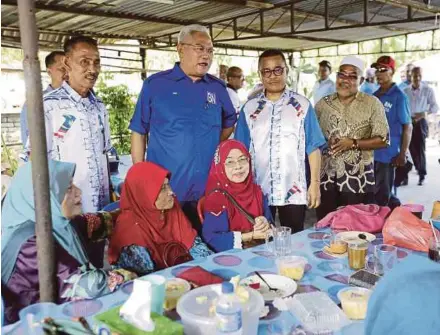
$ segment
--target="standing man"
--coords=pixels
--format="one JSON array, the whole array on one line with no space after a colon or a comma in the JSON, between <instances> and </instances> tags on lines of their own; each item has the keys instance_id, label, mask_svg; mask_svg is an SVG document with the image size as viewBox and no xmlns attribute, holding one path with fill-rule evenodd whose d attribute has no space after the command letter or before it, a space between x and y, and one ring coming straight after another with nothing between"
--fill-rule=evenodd
<instances>
[{"instance_id":1,"label":"standing man","mask_svg":"<svg viewBox=\"0 0 440 335\"><path fill-rule=\"evenodd\" d=\"M376 97L359 92L359 82L364 69L364 64L362 60L353 56L347 56L342 61L337 74L336 88L337 92L321 100L316 106L316 112L322 130L328 142L328 149L323 152L321 172L321 205L317 210L318 221L339 207L351 204L368 203L374 202L375 185L373 151L387 146L389 142L389 131L383 105Z\"/></svg>"},{"instance_id":2,"label":"standing man","mask_svg":"<svg viewBox=\"0 0 440 335\"><path fill-rule=\"evenodd\" d=\"M229 69L227 65L225 65L221 64L220 66L219 64L219 78L225 82L226 84L227 80L227 75L228 69Z\"/></svg>"},{"instance_id":3,"label":"standing man","mask_svg":"<svg viewBox=\"0 0 440 335\"><path fill-rule=\"evenodd\" d=\"M46 56L45 61L46 70L51 80L51 82L48 86L43 92L43 95L52 91L60 87L65 77L66 72L64 66L63 62L64 58L64 51L53 51ZM27 140L29 135L29 131L27 121L27 107L26 102L22 109L20 116L21 138L23 146L26 146Z\"/></svg>"},{"instance_id":4,"label":"standing man","mask_svg":"<svg viewBox=\"0 0 440 335\"><path fill-rule=\"evenodd\" d=\"M407 97L392 80L395 70L395 60L389 56L382 56L377 61L377 67L376 74L380 89L373 94L383 103L390 131L390 145L386 148L375 150L374 154L375 166L375 200L378 205L383 206L389 206L393 208L400 205L400 201L393 194L393 190L395 175L395 168L404 166L406 162L406 155L411 139L412 129L412 125Z\"/></svg>"},{"instance_id":5,"label":"standing man","mask_svg":"<svg viewBox=\"0 0 440 335\"><path fill-rule=\"evenodd\" d=\"M319 80L315 84L313 90L313 101L315 105L325 96L332 94L336 91L335 84L329 77L331 73L331 66L330 62L324 60L319 63L319 68L318 72Z\"/></svg>"},{"instance_id":6,"label":"standing man","mask_svg":"<svg viewBox=\"0 0 440 335\"><path fill-rule=\"evenodd\" d=\"M411 64L407 64L405 69L406 73L406 80L402 81L399 85L399 88L404 92L407 87L411 86L412 78L412 70L414 67L414 65L410 63Z\"/></svg>"},{"instance_id":7,"label":"standing man","mask_svg":"<svg viewBox=\"0 0 440 335\"><path fill-rule=\"evenodd\" d=\"M366 70L366 76L365 80L360 87L360 91L367 94L372 95L373 95L375 91L380 87L376 83L376 69L374 68L370 68Z\"/></svg>"},{"instance_id":8,"label":"standing man","mask_svg":"<svg viewBox=\"0 0 440 335\"><path fill-rule=\"evenodd\" d=\"M437 113L438 107L433 89L427 85L422 83L422 70L419 66L412 69L412 85L405 88L405 93L409 100L413 125L412 137L409 149L415 166L419 175L419 186L423 185L427 172L426 167L426 157L425 153L426 147L426 139L428 135L428 123L426 119L427 114Z\"/></svg>"},{"instance_id":9,"label":"standing man","mask_svg":"<svg viewBox=\"0 0 440 335\"><path fill-rule=\"evenodd\" d=\"M319 178L321 156L320 147L325 144L325 140L319 127L313 107L307 98L286 87L288 70L286 61L282 52L277 50L266 50L259 57L259 73L265 89L256 97L248 101L242 108L234 137L245 144L251 153L256 181L261 187L269 203L274 219L277 211L282 226L291 227L294 233L303 230L306 206L308 204L310 208L316 208L320 202ZM307 191L305 160L308 154L312 178L310 186Z\"/></svg>"},{"instance_id":10,"label":"standing man","mask_svg":"<svg viewBox=\"0 0 440 335\"><path fill-rule=\"evenodd\" d=\"M131 152L133 164L146 160L159 164L171 172L171 186L188 218L199 232L201 228L197 213L197 202L204 193L209 170L216 148L221 141L227 139L231 134L237 118L236 113L223 81L207 73L212 63L213 55L213 45L208 30L201 25L191 25L183 28L179 34L177 49L180 60L172 69L154 74L145 80L129 127L132 131ZM149 138L146 157L145 157L147 133Z\"/></svg>"},{"instance_id":11,"label":"standing man","mask_svg":"<svg viewBox=\"0 0 440 335\"><path fill-rule=\"evenodd\" d=\"M242 88L245 80L242 69L238 67L233 66L228 69L227 76L227 89L229 96L236 111L237 115L240 113L240 100L238 94L238 90Z\"/></svg>"}]
</instances>

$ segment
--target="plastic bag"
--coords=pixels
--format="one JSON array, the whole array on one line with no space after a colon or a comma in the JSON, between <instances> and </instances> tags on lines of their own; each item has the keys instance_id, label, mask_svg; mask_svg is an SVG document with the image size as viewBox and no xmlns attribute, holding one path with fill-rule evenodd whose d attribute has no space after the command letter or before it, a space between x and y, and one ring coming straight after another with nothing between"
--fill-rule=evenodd
<instances>
[{"instance_id":1,"label":"plastic bag","mask_svg":"<svg viewBox=\"0 0 440 335\"><path fill-rule=\"evenodd\" d=\"M407 209L402 207L399 207L394 210L386 221L383 230L384 243L419 251L428 252L429 246L429 241L433 236L433 235L430 225L426 222L418 218Z\"/></svg>"}]
</instances>

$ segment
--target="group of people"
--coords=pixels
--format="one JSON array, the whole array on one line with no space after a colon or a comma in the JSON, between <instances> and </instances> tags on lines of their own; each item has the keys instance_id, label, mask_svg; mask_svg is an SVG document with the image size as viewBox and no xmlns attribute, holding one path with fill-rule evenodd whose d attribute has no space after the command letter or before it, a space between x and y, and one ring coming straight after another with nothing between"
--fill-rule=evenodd
<instances>
[{"instance_id":1,"label":"group of people","mask_svg":"<svg viewBox=\"0 0 440 335\"><path fill-rule=\"evenodd\" d=\"M381 89L372 96L359 91L364 64L358 57L345 57L339 66L334 92L324 92L314 107L309 100L287 87L288 66L283 53L277 50L266 50L259 57L258 65L262 87L241 107L230 97L243 83L243 71L233 66L225 72L228 83L208 73L213 60L214 50L209 32L204 26L192 25L183 28L178 37L177 51L180 61L171 69L154 74L144 81L130 125L132 166L124 182L118 212L107 212L102 209L111 201L107 154L110 147L109 116L105 106L93 90L100 71L100 60L97 42L90 37L78 36L66 41L63 55L48 61L48 69L59 68L61 83L52 82L52 90L43 96L49 164L53 233L56 251L59 301L100 295L109 292L126 280L193 259L202 258L215 252L258 244L267 237L277 213L282 226L291 227L293 232L302 231L307 206L316 209L319 220L342 205L390 201L391 193L388 187L394 167L403 164L411 133L411 120L406 97L391 80L395 62L388 56L378 58L376 71ZM19 309L39 300L39 290L35 232L35 211L29 162L18 171L7 193L2 210L2 285L8 320L16 320ZM102 270L103 243L105 239L109 239L108 258L113 270ZM331 64L321 62L320 72L329 73ZM32 158L32 149L27 138L27 152ZM426 112L424 104L418 112ZM323 83L322 90L331 84Z\"/></svg>"}]
</instances>

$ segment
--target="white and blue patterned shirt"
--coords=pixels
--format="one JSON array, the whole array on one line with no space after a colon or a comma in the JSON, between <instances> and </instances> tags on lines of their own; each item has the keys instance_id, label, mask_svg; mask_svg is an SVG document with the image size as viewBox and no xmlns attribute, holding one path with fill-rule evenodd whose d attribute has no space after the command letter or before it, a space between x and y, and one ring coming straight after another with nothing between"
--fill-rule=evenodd
<instances>
[{"instance_id":1,"label":"white and blue patterned shirt","mask_svg":"<svg viewBox=\"0 0 440 335\"><path fill-rule=\"evenodd\" d=\"M411 115L413 116L417 113L427 112L428 113L437 113L439 108L436 101L435 94L432 88L427 85L428 84L421 83L420 88L416 89L411 85L405 88L404 92L407 96L409 101Z\"/></svg>"},{"instance_id":2,"label":"white and blue patterned shirt","mask_svg":"<svg viewBox=\"0 0 440 335\"><path fill-rule=\"evenodd\" d=\"M106 153L111 148L110 139L109 115L102 101L91 92L88 97L83 98L64 81L61 87L45 95L43 101L45 117L48 157L55 160L76 163L76 168L73 183L82 190L82 204L84 212L96 212L109 203L109 176Z\"/></svg>"},{"instance_id":3,"label":"white and blue patterned shirt","mask_svg":"<svg viewBox=\"0 0 440 335\"><path fill-rule=\"evenodd\" d=\"M261 187L271 206L281 206L291 204L303 205L307 203L307 191L305 157L326 143L312 106L308 99L286 88L279 100L275 102L268 100L263 93L248 101L242 108L235 132L235 139L244 143L249 150L252 158L255 180Z\"/></svg>"}]
</instances>

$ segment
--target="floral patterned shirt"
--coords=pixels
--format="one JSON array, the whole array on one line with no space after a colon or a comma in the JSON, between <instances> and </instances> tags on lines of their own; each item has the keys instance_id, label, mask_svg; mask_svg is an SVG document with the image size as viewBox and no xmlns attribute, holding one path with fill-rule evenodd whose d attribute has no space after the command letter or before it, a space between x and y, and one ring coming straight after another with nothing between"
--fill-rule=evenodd
<instances>
[{"instance_id":1,"label":"floral patterned shirt","mask_svg":"<svg viewBox=\"0 0 440 335\"><path fill-rule=\"evenodd\" d=\"M328 96L319 101L315 108L319 123L326 139L331 142L346 137L353 139L367 139L379 136L384 142L389 143L389 129L383 105L376 97L368 95L362 92L358 92L355 99L348 105L342 104L338 98L337 93ZM328 185L336 183L340 192L363 193L374 192L374 186L375 182L374 173L374 159L373 150L368 150L350 149L336 156L330 155L328 150L324 150L322 155L321 176L321 184L326 191Z\"/></svg>"}]
</instances>

